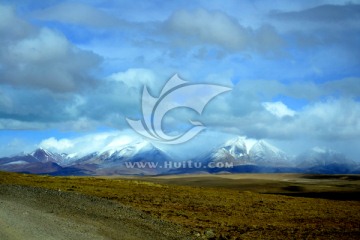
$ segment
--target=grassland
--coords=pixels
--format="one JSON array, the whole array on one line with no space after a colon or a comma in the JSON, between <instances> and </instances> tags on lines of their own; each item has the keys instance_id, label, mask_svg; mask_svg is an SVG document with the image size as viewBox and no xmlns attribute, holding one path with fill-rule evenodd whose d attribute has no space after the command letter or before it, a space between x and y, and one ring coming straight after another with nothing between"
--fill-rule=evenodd
<instances>
[{"instance_id":1,"label":"grassland","mask_svg":"<svg viewBox=\"0 0 360 240\"><path fill-rule=\"evenodd\" d=\"M194 236L206 237L210 239L360 239L360 202L357 198L360 192L360 176L343 176L293 175L289 174L275 175L218 175L139 178L75 177L61 177L41 176L0 172L0 184L34 186L62 191L77 192L116 201L143 211L157 218L176 223L193 232Z\"/></svg>"}]
</instances>

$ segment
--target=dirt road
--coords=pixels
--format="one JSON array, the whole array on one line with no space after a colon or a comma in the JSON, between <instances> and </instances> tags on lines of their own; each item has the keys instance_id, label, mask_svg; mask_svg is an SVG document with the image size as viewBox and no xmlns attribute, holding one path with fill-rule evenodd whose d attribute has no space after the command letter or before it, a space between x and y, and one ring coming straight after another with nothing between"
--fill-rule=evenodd
<instances>
[{"instance_id":1,"label":"dirt road","mask_svg":"<svg viewBox=\"0 0 360 240\"><path fill-rule=\"evenodd\" d=\"M144 213L108 200L87 196L81 194L42 189L38 188L15 186L8 186L0 185L0 239L5 240L20 240L24 239L28 240L51 239L74 239L78 240L83 239L192 239L183 229L176 225L154 219Z\"/></svg>"},{"instance_id":2,"label":"dirt road","mask_svg":"<svg viewBox=\"0 0 360 240\"><path fill-rule=\"evenodd\" d=\"M15 240L20 239L63 239L105 239L101 235L85 224L78 223L75 221L62 218L50 213L47 213L13 201L1 200L0 203L0 239L13 239Z\"/></svg>"}]
</instances>

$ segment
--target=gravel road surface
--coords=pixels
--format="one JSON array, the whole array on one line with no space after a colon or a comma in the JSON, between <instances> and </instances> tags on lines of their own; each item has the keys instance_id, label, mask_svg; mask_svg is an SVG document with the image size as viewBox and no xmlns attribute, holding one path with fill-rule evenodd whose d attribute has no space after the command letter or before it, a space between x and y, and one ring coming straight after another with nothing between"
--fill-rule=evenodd
<instances>
[{"instance_id":1,"label":"gravel road surface","mask_svg":"<svg viewBox=\"0 0 360 240\"><path fill-rule=\"evenodd\" d=\"M9 185L0 185L0 240L41 240L62 239L66 240L101 239L192 239L192 236L179 226L170 223L155 219L146 214L129 207L104 199L83 195L78 193L64 192L39 188Z\"/></svg>"}]
</instances>

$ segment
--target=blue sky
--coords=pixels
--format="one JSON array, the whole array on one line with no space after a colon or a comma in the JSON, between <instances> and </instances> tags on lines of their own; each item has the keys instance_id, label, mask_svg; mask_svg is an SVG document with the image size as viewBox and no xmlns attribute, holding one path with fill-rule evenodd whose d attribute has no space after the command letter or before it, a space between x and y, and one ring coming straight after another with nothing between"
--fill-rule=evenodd
<instances>
[{"instance_id":1,"label":"blue sky","mask_svg":"<svg viewBox=\"0 0 360 240\"><path fill-rule=\"evenodd\" d=\"M121 136L138 136L127 126L126 117L139 118L141 111L141 90L146 84L154 95L158 94L167 80L176 73L189 83L208 83L231 87L233 91L219 96L209 103L201 116L183 110L171 112L164 123L167 129L180 132L189 118L203 122L207 130L184 146L162 146L171 150L213 147L232 136L239 135L254 139L267 139L290 153L295 154L315 146L326 147L341 151L356 160L359 155L360 125L360 1L211 1L146 1L138 1L134 4L128 1L0 1L0 156L31 150L38 146L50 147L55 151L70 152L90 144L101 146Z\"/></svg>"}]
</instances>

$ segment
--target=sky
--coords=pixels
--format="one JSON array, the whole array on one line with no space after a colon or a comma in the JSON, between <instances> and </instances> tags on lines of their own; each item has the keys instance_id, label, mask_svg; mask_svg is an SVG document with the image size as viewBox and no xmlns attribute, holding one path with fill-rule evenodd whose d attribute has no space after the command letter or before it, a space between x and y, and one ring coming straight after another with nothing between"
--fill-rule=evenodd
<instances>
[{"instance_id":1,"label":"sky","mask_svg":"<svg viewBox=\"0 0 360 240\"><path fill-rule=\"evenodd\" d=\"M205 108L202 114L180 108L172 110L164 118L163 127L169 134L183 132L190 127L189 120L202 122L206 129L190 141L176 146L160 143L160 147L186 156L208 150L235 136L244 136L251 140L265 139L292 155L316 146L333 149L344 153L354 160L360 160L360 1L337 0L285 1L189 1L122 1L78 0L70 1L0 0L0 157L30 151L39 146L58 152L89 151L124 144L140 137L129 125L125 118L141 119L141 95L145 85L153 97L158 96L166 82L175 74L191 84L215 84L233 89L214 98Z\"/></svg>"}]
</instances>

